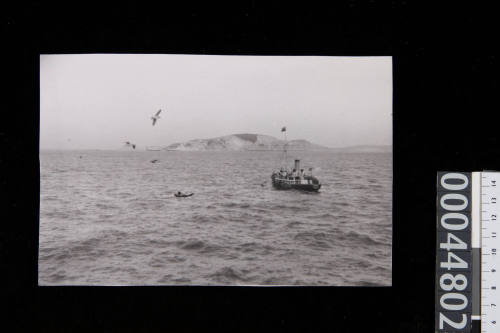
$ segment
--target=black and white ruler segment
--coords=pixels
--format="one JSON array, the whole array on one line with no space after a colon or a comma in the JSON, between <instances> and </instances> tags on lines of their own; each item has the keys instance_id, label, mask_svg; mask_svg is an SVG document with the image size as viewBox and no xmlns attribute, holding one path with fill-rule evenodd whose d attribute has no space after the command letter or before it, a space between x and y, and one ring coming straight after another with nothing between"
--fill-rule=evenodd
<instances>
[{"instance_id":1,"label":"black and white ruler segment","mask_svg":"<svg viewBox=\"0 0 500 333\"><path fill-rule=\"evenodd\" d=\"M477 220L480 221L480 234L479 238L480 256L480 290L478 293L480 297L480 313L478 313L481 325L480 331L486 333L500 332L500 258L497 250L500 248L498 238L500 234L500 172L482 172L473 173L474 180L473 184L479 200L478 209L474 211Z\"/></svg>"}]
</instances>

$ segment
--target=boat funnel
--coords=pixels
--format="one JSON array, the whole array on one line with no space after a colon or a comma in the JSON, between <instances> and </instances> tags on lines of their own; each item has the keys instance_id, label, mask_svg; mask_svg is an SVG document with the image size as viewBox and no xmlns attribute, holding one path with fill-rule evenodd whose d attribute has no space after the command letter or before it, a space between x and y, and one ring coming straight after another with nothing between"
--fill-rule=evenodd
<instances>
[{"instance_id":1,"label":"boat funnel","mask_svg":"<svg viewBox=\"0 0 500 333\"><path fill-rule=\"evenodd\" d=\"M298 159L295 160L295 165L294 167L297 172L301 171L300 170L300 160Z\"/></svg>"}]
</instances>

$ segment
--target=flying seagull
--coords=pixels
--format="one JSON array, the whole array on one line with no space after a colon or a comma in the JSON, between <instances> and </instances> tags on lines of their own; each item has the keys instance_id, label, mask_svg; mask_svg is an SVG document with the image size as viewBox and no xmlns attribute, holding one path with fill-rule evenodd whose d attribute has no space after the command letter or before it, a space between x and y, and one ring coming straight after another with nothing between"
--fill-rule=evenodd
<instances>
[{"instance_id":1,"label":"flying seagull","mask_svg":"<svg viewBox=\"0 0 500 333\"><path fill-rule=\"evenodd\" d=\"M126 146L131 146L134 150L136 146L135 144L131 144L128 140L126 143L125 141Z\"/></svg>"},{"instance_id":2,"label":"flying seagull","mask_svg":"<svg viewBox=\"0 0 500 333\"><path fill-rule=\"evenodd\" d=\"M161 112L161 108L155 115L151 117L152 121L153 121L152 124L154 126L156 122L160 117L159 115Z\"/></svg>"}]
</instances>

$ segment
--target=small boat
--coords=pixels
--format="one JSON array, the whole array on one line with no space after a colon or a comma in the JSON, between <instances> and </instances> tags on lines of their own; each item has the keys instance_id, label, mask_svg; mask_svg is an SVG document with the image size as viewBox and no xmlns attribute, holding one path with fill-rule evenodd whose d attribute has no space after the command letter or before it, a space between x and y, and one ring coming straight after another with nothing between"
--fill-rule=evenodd
<instances>
[{"instance_id":1,"label":"small boat","mask_svg":"<svg viewBox=\"0 0 500 333\"><path fill-rule=\"evenodd\" d=\"M195 194L193 193L185 194L178 192L179 193L175 193L174 196L177 197L189 197Z\"/></svg>"}]
</instances>

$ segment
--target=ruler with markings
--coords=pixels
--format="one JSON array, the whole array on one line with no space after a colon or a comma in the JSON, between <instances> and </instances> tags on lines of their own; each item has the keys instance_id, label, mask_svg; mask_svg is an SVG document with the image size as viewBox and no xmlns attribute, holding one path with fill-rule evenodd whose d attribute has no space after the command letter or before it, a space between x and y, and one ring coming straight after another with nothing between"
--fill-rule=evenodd
<instances>
[{"instance_id":1,"label":"ruler with markings","mask_svg":"<svg viewBox=\"0 0 500 333\"><path fill-rule=\"evenodd\" d=\"M473 182L473 186L477 186L480 193L480 203L477 214L480 219L480 236L481 260L480 265L481 269L480 306L480 318L471 318L474 319L479 319L481 323L481 332L489 333L500 332L500 292L496 289L500 288L500 258L496 251L500 248L498 238L500 234L500 205L496 202L500 202L500 173L496 172L479 172L473 174L479 181Z\"/></svg>"},{"instance_id":2,"label":"ruler with markings","mask_svg":"<svg viewBox=\"0 0 500 333\"><path fill-rule=\"evenodd\" d=\"M500 241L500 173L492 171L482 172L438 172L437 183L437 247L436 266L436 332L450 332L496 333L500 332L500 275Z\"/></svg>"}]
</instances>

